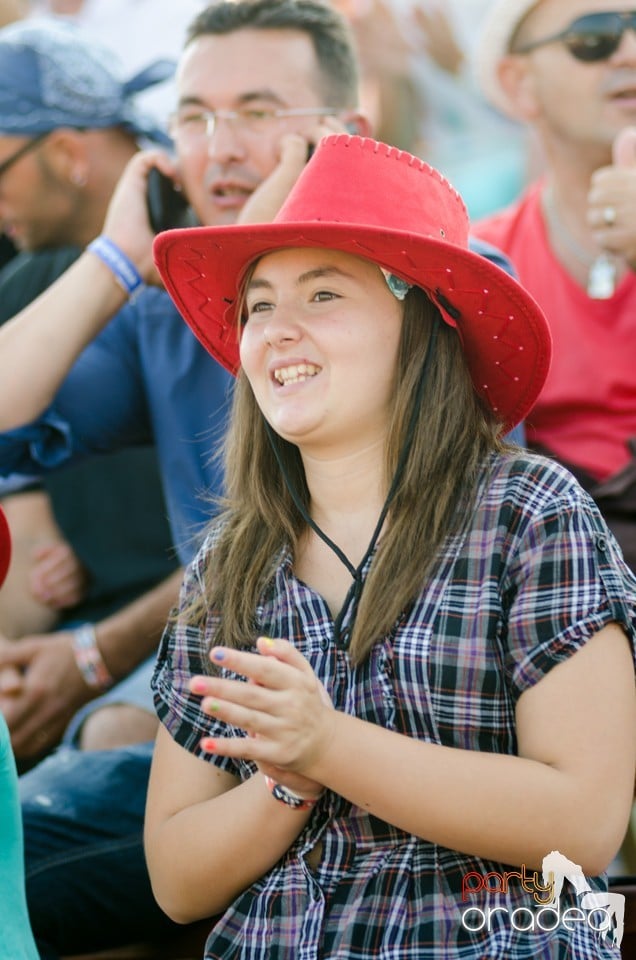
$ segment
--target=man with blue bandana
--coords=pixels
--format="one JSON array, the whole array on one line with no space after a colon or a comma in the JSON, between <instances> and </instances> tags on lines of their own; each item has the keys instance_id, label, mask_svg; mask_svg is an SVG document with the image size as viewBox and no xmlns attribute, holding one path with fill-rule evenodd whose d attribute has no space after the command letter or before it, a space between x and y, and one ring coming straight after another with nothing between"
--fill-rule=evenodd
<instances>
[{"instance_id":1,"label":"man with blue bandana","mask_svg":"<svg viewBox=\"0 0 636 960\"><path fill-rule=\"evenodd\" d=\"M111 615L161 582L176 566L154 447L146 443L135 450L119 451L55 473L25 487L19 476L1 490L14 535L14 556L7 584L0 595L0 636L19 640L11 646L18 663L2 672L0 705L10 726L14 751L23 764L34 761L58 741L70 717L84 702L95 697L106 677L90 671L86 644L93 637L91 624ZM170 143L166 133L136 107L136 95L174 73L174 63L158 60L130 79L125 80L111 52L66 23L23 21L0 31L0 212L3 228L21 253L0 273L0 322L5 322L54 281L99 233L110 199L121 172L142 143ZM134 691L116 692L123 702L135 705ZM69 565L80 584L69 583ZM58 332L61 337L67 318L60 318Z\"/></svg>"}]
</instances>

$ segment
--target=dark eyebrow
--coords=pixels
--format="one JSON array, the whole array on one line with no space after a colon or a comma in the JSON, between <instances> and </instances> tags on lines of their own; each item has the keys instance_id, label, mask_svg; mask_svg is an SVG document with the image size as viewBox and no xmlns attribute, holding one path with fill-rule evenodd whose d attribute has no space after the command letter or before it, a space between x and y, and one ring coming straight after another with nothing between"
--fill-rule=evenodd
<instances>
[{"instance_id":1,"label":"dark eyebrow","mask_svg":"<svg viewBox=\"0 0 636 960\"><path fill-rule=\"evenodd\" d=\"M353 279L351 274L336 267L325 267L314 268L301 274L296 281L296 285L299 286L317 279L333 277L343 277ZM258 277L253 277L250 281L247 287L248 292L259 289L263 289L272 290L272 284L267 279Z\"/></svg>"},{"instance_id":2,"label":"dark eyebrow","mask_svg":"<svg viewBox=\"0 0 636 960\"><path fill-rule=\"evenodd\" d=\"M352 275L345 271L336 267L327 267L326 266L312 269L300 275L296 284L300 285L311 281L317 279L333 277L342 277L352 279Z\"/></svg>"},{"instance_id":3,"label":"dark eyebrow","mask_svg":"<svg viewBox=\"0 0 636 960\"><path fill-rule=\"evenodd\" d=\"M268 281L263 278L252 278L247 285L246 292L248 292L259 289L272 289L272 284Z\"/></svg>"},{"instance_id":4,"label":"dark eyebrow","mask_svg":"<svg viewBox=\"0 0 636 960\"><path fill-rule=\"evenodd\" d=\"M244 93L238 99L239 103L244 104L256 101L268 101L283 106L287 103L277 94L273 90L267 89L258 90Z\"/></svg>"},{"instance_id":5,"label":"dark eyebrow","mask_svg":"<svg viewBox=\"0 0 636 960\"><path fill-rule=\"evenodd\" d=\"M286 102L277 94L268 88L251 91L247 91L236 99L236 103L240 105L245 105L255 101L266 101L281 106L286 106ZM189 106L197 106L203 109L209 109L204 99L194 95L190 95L180 99L178 103L178 109Z\"/></svg>"}]
</instances>

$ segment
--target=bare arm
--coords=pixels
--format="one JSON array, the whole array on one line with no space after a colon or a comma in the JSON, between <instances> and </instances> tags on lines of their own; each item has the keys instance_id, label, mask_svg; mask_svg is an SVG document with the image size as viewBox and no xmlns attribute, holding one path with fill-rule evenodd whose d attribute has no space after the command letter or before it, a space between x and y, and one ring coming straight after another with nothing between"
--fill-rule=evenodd
<instances>
[{"instance_id":1,"label":"bare arm","mask_svg":"<svg viewBox=\"0 0 636 960\"><path fill-rule=\"evenodd\" d=\"M583 865L584 872L592 876L604 871L622 842L631 807L636 749L636 703L632 657L623 632L610 624L567 661L553 668L538 684L522 695L517 706L516 721L519 756L509 756L466 751L417 742L338 713L329 746L311 768L311 774L375 815L433 842L495 861L539 867L545 854L556 848Z\"/></svg>"},{"instance_id":2,"label":"bare arm","mask_svg":"<svg viewBox=\"0 0 636 960\"><path fill-rule=\"evenodd\" d=\"M0 668L16 667L24 671L23 682L17 693L0 693L0 706L11 731L13 748L18 756L32 756L57 742L71 717L79 707L95 697L97 692L86 685L77 667L71 645L72 634L66 630L55 633L30 637L0 646ZM170 610L176 602L183 572L180 568L156 587L121 610L96 625L98 647L109 670L116 679L124 678L156 649Z\"/></svg>"},{"instance_id":3,"label":"bare arm","mask_svg":"<svg viewBox=\"0 0 636 960\"><path fill-rule=\"evenodd\" d=\"M126 301L126 295L107 266L91 252L85 252L46 291L0 328L0 431L10 430L33 420L49 405L80 353L98 334ZM135 155L126 168L111 201L103 231L130 259L147 282L159 282L152 259L153 236L148 222L145 197L147 171L154 163L170 170L166 156L155 150Z\"/></svg>"},{"instance_id":4,"label":"bare arm","mask_svg":"<svg viewBox=\"0 0 636 960\"><path fill-rule=\"evenodd\" d=\"M68 583L70 606L80 602L86 587L86 574L79 561L65 541L53 514L48 496L44 491L32 489L13 493L3 498L2 505L9 522L12 533L12 555L8 576L0 591L0 633L8 638L16 639L31 633L53 630L59 619L59 609L66 604L56 602L65 596L65 588ZM43 558L53 559L57 550L69 560L65 567L52 565L52 577L61 571L65 581L56 589L44 568L48 561ZM53 586L50 596L44 596L37 588L46 584Z\"/></svg>"},{"instance_id":5,"label":"bare arm","mask_svg":"<svg viewBox=\"0 0 636 960\"><path fill-rule=\"evenodd\" d=\"M156 650L170 611L176 604L183 575L183 568L178 568L157 586L97 625L97 642L103 657L111 673L117 678L125 677L140 663Z\"/></svg>"},{"instance_id":6,"label":"bare arm","mask_svg":"<svg viewBox=\"0 0 636 960\"><path fill-rule=\"evenodd\" d=\"M125 296L106 267L91 254L85 253L48 289L15 317L0 328L0 430L9 430L33 420L48 406L78 356L111 317L125 303Z\"/></svg>"},{"instance_id":7,"label":"bare arm","mask_svg":"<svg viewBox=\"0 0 636 960\"><path fill-rule=\"evenodd\" d=\"M318 680L304 658L287 641L258 641L261 656L224 648L223 665L255 682L248 684L207 676L204 711L257 734L254 739L218 738L208 747L220 755L249 758L305 776L332 789L375 816L431 842L496 861L538 867L549 850L558 849L592 875L604 870L622 841L631 805L636 747L636 702L632 656L621 628L610 624L520 698L517 711L518 756L473 752L418 741L329 708L320 695ZM246 883L278 856L286 839L283 814L294 824L291 810L271 811L263 834L252 832L255 822L261 831L267 796L263 800L258 779L219 799L204 800L210 782L192 787L177 762L170 786L169 757L162 746L159 758L163 775L150 796L148 844L153 881L174 916L205 916L214 913L235 893L241 877ZM169 836L175 860L162 856L159 849ZM198 891L194 912L188 913L193 889ZM227 863L241 863L228 877ZM256 850L266 836L266 849Z\"/></svg>"},{"instance_id":8,"label":"bare arm","mask_svg":"<svg viewBox=\"0 0 636 960\"><path fill-rule=\"evenodd\" d=\"M154 893L163 910L176 922L185 923L212 916L224 910L235 897L266 872L283 856L306 823L309 813L292 810L271 796L260 773L239 785L235 778L189 753L175 742L164 727L160 727L155 745L145 818L145 850Z\"/></svg>"}]
</instances>

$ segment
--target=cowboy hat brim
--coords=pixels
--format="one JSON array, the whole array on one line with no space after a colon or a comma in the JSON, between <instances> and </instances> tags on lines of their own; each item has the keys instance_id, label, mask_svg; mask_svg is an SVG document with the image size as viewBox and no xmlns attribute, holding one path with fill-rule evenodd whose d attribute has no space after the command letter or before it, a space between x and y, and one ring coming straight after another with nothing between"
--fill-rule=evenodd
<instances>
[{"instance_id":1,"label":"cowboy hat brim","mask_svg":"<svg viewBox=\"0 0 636 960\"><path fill-rule=\"evenodd\" d=\"M234 375L240 366L239 349L240 319L237 315L237 298L241 282L249 266L265 254L284 248L329 248L364 258L422 288L440 308L445 320L456 328L462 341L474 387L508 429L520 422L532 408L544 383L550 363L550 337L543 313L529 294L502 269L476 253L440 239L361 224L315 221L308 222L204 227L168 231L157 236L154 245L155 262L168 291L186 322L209 353Z\"/></svg>"}]
</instances>

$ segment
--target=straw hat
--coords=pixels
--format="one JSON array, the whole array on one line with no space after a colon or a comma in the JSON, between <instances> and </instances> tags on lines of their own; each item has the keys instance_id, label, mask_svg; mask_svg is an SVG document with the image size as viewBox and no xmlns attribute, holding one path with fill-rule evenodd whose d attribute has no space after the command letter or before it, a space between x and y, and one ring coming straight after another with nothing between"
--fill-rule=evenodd
<instances>
[{"instance_id":1,"label":"straw hat","mask_svg":"<svg viewBox=\"0 0 636 960\"><path fill-rule=\"evenodd\" d=\"M477 41L474 61L477 80L485 97L502 112L511 115L511 109L499 82L497 69L500 59L510 52L510 43L517 29L527 14L538 4L541 0L494 0L489 9L482 23Z\"/></svg>"},{"instance_id":2,"label":"straw hat","mask_svg":"<svg viewBox=\"0 0 636 960\"><path fill-rule=\"evenodd\" d=\"M282 248L310 247L335 249L370 260L396 276L422 288L438 306L445 321L458 330L475 388L508 428L520 421L533 406L547 376L551 351L550 333L542 310L520 284L500 268L468 248L468 214L459 194L438 171L410 154L370 139L346 135L333 135L322 139L273 223L170 230L157 236L154 245L155 261L167 289L181 313L205 348L229 371L236 374L239 364L237 293L248 266L265 253Z\"/></svg>"},{"instance_id":3,"label":"straw hat","mask_svg":"<svg viewBox=\"0 0 636 960\"><path fill-rule=\"evenodd\" d=\"M4 581L9 567L11 555L11 540L9 527L4 513L0 507L0 587Z\"/></svg>"}]
</instances>

